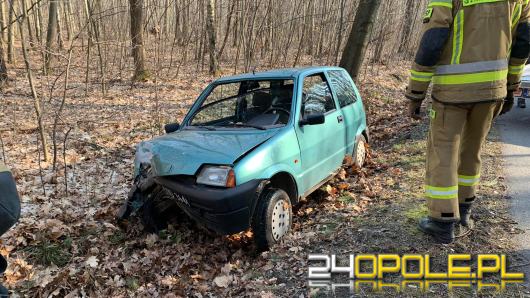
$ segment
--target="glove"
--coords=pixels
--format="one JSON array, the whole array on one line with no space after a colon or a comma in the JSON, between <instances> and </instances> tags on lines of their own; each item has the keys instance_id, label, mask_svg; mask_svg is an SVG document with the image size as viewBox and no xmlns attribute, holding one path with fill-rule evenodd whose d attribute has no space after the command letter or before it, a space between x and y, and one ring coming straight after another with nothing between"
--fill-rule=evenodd
<instances>
[{"instance_id":1,"label":"glove","mask_svg":"<svg viewBox=\"0 0 530 298\"><path fill-rule=\"evenodd\" d=\"M420 101L410 100L409 102L408 111L409 115L412 119L419 120L422 118L421 111L421 109L422 101Z\"/></svg>"},{"instance_id":2,"label":"glove","mask_svg":"<svg viewBox=\"0 0 530 298\"><path fill-rule=\"evenodd\" d=\"M507 97L505 98L503 106L501 111L499 115L502 115L507 113L513 108L514 102L513 91L509 91Z\"/></svg>"}]
</instances>

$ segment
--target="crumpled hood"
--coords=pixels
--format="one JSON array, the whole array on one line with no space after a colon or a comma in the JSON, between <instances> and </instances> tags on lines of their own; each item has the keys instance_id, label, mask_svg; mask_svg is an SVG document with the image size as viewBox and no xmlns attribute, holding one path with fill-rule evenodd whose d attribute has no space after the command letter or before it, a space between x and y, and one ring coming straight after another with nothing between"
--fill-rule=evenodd
<instances>
[{"instance_id":1,"label":"crumpled hood","mask_svg":"<svg viewBox=\"0 0 530 298\"><path fill-rule=\"evenodd\" d=\"M154 175L159 176L182 175L194 175L202 164L222 164L227 165L231 164L250 150L269 139L278 132L277 128L264 131L250 130L228 131L221 131L185 130L169 134L147 141L140 143L137 147L135 162L135 175L137 175L140 164L145 163L151 164Z\"/></svg>"}]
</instances>

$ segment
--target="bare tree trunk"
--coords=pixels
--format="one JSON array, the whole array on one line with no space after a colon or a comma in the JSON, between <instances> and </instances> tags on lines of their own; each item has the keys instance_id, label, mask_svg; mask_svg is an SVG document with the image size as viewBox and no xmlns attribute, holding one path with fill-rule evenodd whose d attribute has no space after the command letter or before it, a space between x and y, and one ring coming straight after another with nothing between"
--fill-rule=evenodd
<instances>
[{"instance_id":1,"label":"bare tree trunk","mask_svg":"<svg viewBox=\"0 0 530 298\"><path fill-rule=\"evenodd\" d=\"M145 55L143 35L143 0L129 0L130 8L130 31L132 42L132 53L135 65L135 71L133 81L141 81L147 79L149 76L149 74L145 67Z\"/></svg>"},{"instance_id":2,"label":"bare tree trunk","mask_svg":"<svg viewBox=\"0 0 530 298\"><path fill-rule=\"evenodd\" d=\"M210 58L209 73L212 75L217 75L218 71L218 62L216 50L216 31L214 23L215 13L215 0L207 0L207 19L206 21L208 37L209 45L209 54Z\"/></svg>"},{"instance_id":3,"label":"bare tree trunk","mask_svg":"<svg viewBox=\"0 0 530 298\"><path fill-rule=\"evenodd\" d=\"M62 19L60 12L60 8L58 5L57 10L57 41L60 49L62 50L64 49L64 45L63 36L61 25Z\"/></svg>"},{"instance_id":4,"label":"bare tree trunk","mask_svg":"<svg viewBox=\"0 0 530 298\"><path fill-rule=\"evenodd\" d=\"M14 51L14 28L15 16L14 18L15 9L14 5L15 1L13 0L7 0L9 1L8 6L9 11L8 16L9 14L8 35L8 46L7 51L8 61L9 63L13 63L15 62Z\"/></svg>"},{"instance_id":5,"label":"bare tree trunk","mask_svg":"<svg viewBox=\"0 0 530 298\"><path fill-rule=\"evenodd\" d=\"M52 51L53 42L56 41L57 35L57 24L58 2L56 1L50 1L49 6L48 26L47 31L47 35L45 51L45 65L44 70L45 68L46 74L49 70L51 65Z\"/></svg>"},{"instance_id":6,"label":"bare tree trunk","mask_svg":"<svg viewBox=\"0 0 530 298\"><path fill-rule=\"evenodd\" d=\"M34 43L34 39L31 26L30 19L30 18L26 16L25 19L28 29L28 34L30 47L32 47ZM27 11L27 9L28 7L26 1L28 0L21 0L23 12L25 14L29 13Z\"/></svg>"},{"instance_id":7,"label":"bare tree trunk","mask_svg":"<svg viewBox=\"0 0 530 298\"><path fill-rule=\"evenodd\" d=\"M42 46L42 18L41 7L40 2L34 9L36 10L33 15L34 15L34 20L35 32L36 38L40 46L41 44Z\"/></svg>"},{"instance_id":8,"label":"bare tree trunk","mask_svg":"<svg viewBox=\"0 0 530 298\"><path fill-rule=\"evenodd\" d=\"M403 28L401 32L401 36L400 40L401 40L399 47L398 52L399 53L407 54L409 47L410 37L413 25L415 18L411 18L414 14L415 5L413 5L414 0L407 0L405 8L405 16L409 16L410 17L405 17L403 21L404 23Z\"/></svg>"},{"instance_id":9,"label":"bare tree trunk","mask_svg":"<svg viewBox=\"0 0 530 298\"><path fill-rule=\"evenodd\" d=\"M229 37L231 22L235 9L237 2L235 1L233 1L230 10L228 14L227 22L224 39L223 38L223 42L218 53L218 60L222 58L221 57L223 53Z\"/></svg>"},{"instance_id":10,"label":"bare tree trunk","mask_svg":"<svg viewBox=\"0 0 530 298\"><path fill-rule=\"evenodd\" d=\"M0 91L6 82L7 84L8 76L7 69L5 61L4 47L3 44L4 44L1 37L0 38Z\"/></svg>"},{"instance_id":11,"label":"bare tree trunk","mask_svg":"<svg viewBox=\"0 0 530 298\"><path fill-rule=\"evenodd\" d=\"M41 141L43 152L44 159L47 163L50 159L50 158L46 136L42 119L42 114L40 105L40 101L35 88L34 83L31 65L27 52L27 49L25 41L24 32L22 24L22 20L18 19L18 24L24 61L30 86L31 91L34 102L34 107L37 119L37 123Z\"/></svg>"},{"instance_id":12,"label":"bare tree trunk","mask_svg":"<svg viewBox=\"0 0 530 298\"><path fill-rule=\"evenodd\" d=\"M5 41L7 40L6 30L5 32L4 28L5 27L7 22L5 13L6 9L4 5L4 1L0 1L0 39L4 39L2 40Z\"/></svg>"},{"instance_id":13,"label":"bare tree trunk","mask_svg":"<svg viewBox=\"0 0 530 298\"><path fill-rule=\"evenodd\" d=\"M340 66L347 70L354 80L358 77L364 58L369 39L370 31L371 33L381 2L381 0L361 0L358 7L354 23L341 59Z\"/></svg>"}]
</instances>

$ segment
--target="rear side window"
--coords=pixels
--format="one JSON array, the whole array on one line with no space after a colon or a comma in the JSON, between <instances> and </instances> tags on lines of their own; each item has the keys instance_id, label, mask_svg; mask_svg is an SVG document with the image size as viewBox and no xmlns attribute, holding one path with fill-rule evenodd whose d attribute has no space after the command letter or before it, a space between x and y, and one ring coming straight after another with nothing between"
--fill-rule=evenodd
<instances>
[{"instance_id":1,"label":"rear side window","mask_svg":"<svg viewBox=\"0 0 530 298\"><path fill-rule=\"evenodd\" d=\"M323 74L317 74L305 78L303 86L303 107L302 111L304 116L320 113L324 114L328 112L332 111L336 109L334 101L331 94L331 91L325 78Z\"/></svg>"},{"instance_id":2,"label":"rear side window","mask_svg":"<svg viewBox=\"0 0 530 298\"><path fill-rule=\"evenodd\" d=\"M330 71L329 70L328 74L330 78L331 84L337 95L338 100L340 107L344 107L353 103L357 100L355 91L351 82L348 74L344 71L338 70Z\"/></svg>"}]
</instances>

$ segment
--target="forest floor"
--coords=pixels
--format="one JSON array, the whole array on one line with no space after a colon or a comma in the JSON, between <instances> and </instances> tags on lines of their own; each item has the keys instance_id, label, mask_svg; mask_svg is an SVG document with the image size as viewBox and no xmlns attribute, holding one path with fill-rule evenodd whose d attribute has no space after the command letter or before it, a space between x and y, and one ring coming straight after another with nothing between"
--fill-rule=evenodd
<instances>
[{"instance_id":1,"label":"forest floor","mask_svg":"<svg viewBox=\"0 0 530 298\"><path fill-rule=\"evenodd\" d=\"M477 206L475 220L480 229L460 231L458 241L450 245L436 244L416 230L416 221L426 213L422 192L427 121L415 122L408 119L402 94L407 80L406 65L388 67L383 65L368 69L359 87L367 104L372 141L370 161L362 171L347 168L296 208L292 234L266 253L254 254L250 232L228 237L213 236L186 220L157 235L142 233L140 226L123 232L113 219L131 186L135 144L160 134L159 123L182 119L187 108L210 81L210 77L183 73L177 81L160 83L148 82L133 85L119 78L109 81L106 97L92 89L86 97L83 74L74 74L70 81L67 100L59 122L56 172L52 163L39 162L36 125L32 101L23 69L13 69L9 75L18 78L3 92L0 104L0 133L4 158L16 177L23 204L22 218L16 227L1 238L0 253L8 256L9 268L1 282L21 296L155 296L174 297L235 296L294 297L325 296L331 293L325 288L310 288L308 282L308 253L335 253L342 256L363 253L431 254L435 271L445 270L447 253L508 253L514 270L523 262L516 253L512 235L520 232L508 213L504 182L501 172L500 146L494 133L490 138L484 154L485 165L480 196L481 204ZM53 116L60 102L61 86L58 82L53 96L49 96L54 79L36 76L45 86L39 89L45 103L46 127L51 133ZM447 285L438 285L426 290L428 294L446 296ZM422 292L414 286L407 286L401 295L422 296ZM523 285L510 286L510 292L516 294L528 291ZM476 295L476 289L458 288L457 293ZM380 295L397 295L394 289L387 289ZM367 290L361 288L356 295L363 296Z\"/></svg>"}]
</instances>

